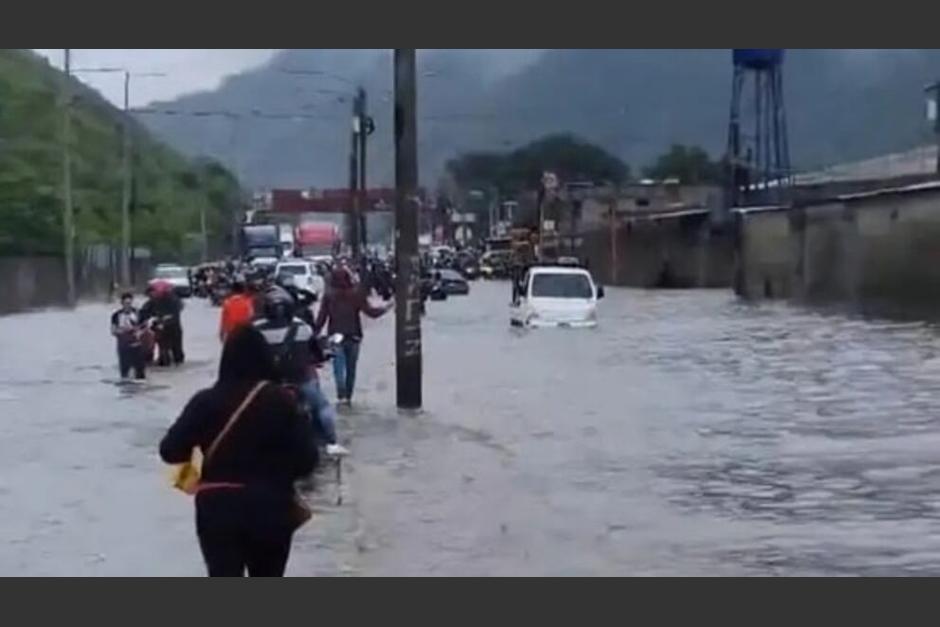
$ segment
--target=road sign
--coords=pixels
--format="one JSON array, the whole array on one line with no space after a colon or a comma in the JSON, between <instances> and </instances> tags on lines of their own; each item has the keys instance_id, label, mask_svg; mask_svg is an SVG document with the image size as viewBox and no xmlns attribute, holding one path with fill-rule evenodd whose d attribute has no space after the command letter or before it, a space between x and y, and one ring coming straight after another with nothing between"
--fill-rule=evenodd
<instances>
[{"instance_id":1,"label":"road sign","mask_svg":"<svg viewBox=\"0 0 940 627\"><path fill-rule=\"evenodd\" d=\"M543 173L542 180L542 184L544 189L551 192L556 191L559 185L558 178L554 173L547 171Z\"/></svg>"}]
</instances>

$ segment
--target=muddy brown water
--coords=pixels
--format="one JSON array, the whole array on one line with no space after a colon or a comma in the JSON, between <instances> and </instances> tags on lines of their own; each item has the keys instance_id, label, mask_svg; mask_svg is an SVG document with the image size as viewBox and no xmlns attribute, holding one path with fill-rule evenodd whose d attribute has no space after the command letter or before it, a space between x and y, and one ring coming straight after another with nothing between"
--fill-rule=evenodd
<instances>
[{"instance_id":1,"label":"muddy brown water","mask_svg":"<svg viewBox=\"0 0 940 627\"><path fill-rule=\"evenodd\" d=\"M340 417L340 431L355 453L345 466L344 505L335 506L336 485L330 472L320 478L316 495L317 518L298 534L290 575L399 575L804 574L869 575L940 574L940 339L932 326L824 315L780 304L746 306L724 290L663 292L609 289L596 331L512 331L508 324L508 285L476 283L470 296L431 304L424 326L426 411L414 416L394 412L393 321L387 318L368 325L357 406ZM0 317L0 575L202 575L190 501L167 487L167 474L156 456L156 443L191 393L212 381L218 350L215 334L218 310L192 300L184 314L189 363L180 370L156 371L146 387L115 386L115 354L107 329L107 305Z\"/></svg>"}]
</instances>

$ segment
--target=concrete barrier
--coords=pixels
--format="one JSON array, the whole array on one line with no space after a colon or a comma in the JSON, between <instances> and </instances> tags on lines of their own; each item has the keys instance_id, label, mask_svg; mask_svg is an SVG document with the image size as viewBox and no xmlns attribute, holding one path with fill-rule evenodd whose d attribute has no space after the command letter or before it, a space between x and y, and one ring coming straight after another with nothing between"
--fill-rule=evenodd
<instances>
[{"instance_id":1,"label":"concrete barrier","mask_svg":"<svg viewBox=\"0 0 940 627\"><path fill-rule=\"evenodd\" d=\"M45 256L25 256L21 257L0 257L0 315L47 307L58 307L67 305L67 292L64 263L61 258ZM102 300L113 297L115 269L111 261L103 262L84 251L78 257L76 267L76 286L80 298ZM150 260L136 260L133 267L133 273L137 283L136 290L141 292L151 271Z\"/></svg>"},{"instance_id":2,"label":"concrete barrier","mask_svg":"<svg viewBox=\"0 0 940 627\"><path fill-rule=\"evenodd\" d=\"M66 287L64 265L62 259L51 257L14 257L4 258L0 257L0 314L13 313L29 309L65 305Z\"/></svg>"},{"instance_id":3,"label":"concrete barrier","mask_svg":"<svg viewBox=\"0 0 940 627\"><path fill-rule=\"evenodd\" d=\"M717 227L712 223L709 210L689 210L658 215L620 216L613 232L610 226L594 228L584 234L584 251L593 273L604 283L614 285L653 288L731 287L734 265L732 240L733 229L725 227Z\"/></svg>"},{"instance_id":4,"label":"concrete barrier","mask_svg":"<svg viewBox=\"0 0 940 627\"><path fill-rule=\"evenodd\" d=\"M745 209L736 211L738 268L735 289L744 298L786 298L813 304L843 306L868 313L901 317L940 318L940 183L935 182L841 196L831 201L790 208Z\"/></svg>"}]
</instances>

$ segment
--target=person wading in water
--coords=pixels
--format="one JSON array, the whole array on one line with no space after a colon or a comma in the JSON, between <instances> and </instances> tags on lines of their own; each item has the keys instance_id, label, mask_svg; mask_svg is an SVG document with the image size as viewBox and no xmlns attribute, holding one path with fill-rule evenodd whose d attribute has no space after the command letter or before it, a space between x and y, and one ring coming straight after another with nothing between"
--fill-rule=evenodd
<instances>
[{"instance_id":1,"label":"person wading in water","mask_svg":"<svg viewBox=\"0 0 940 627\"><path fill-rule=\"evenodd\" d=\"M332 271L330 285L321 303L316 322L315 329L317 336L326 326L328 335L342 334L343 338L333 357L334 378L336 383L338 403L350 405L353 396L360 348L363 337L361 313L373 318L379 318L392 308L391 302L382 307L375 307L370 304L364 291L357 288L350 271L343 266Z\"/></svg>"},{"instance_id":2,"label":"person wading in water","mask_svg":"<svg viewBox=\"0 0 940 627\"><path fill-rule=\"evenodd\" d=\"M168 464L182 464L191 459L194 447L206 451L198 490L195 497L197 534L209 576L243 576L246 570L250 576L283 576L290 553L293 534L299 524L296 516L295 481L309 475L317 465L318 455L311 423L298 410L297 402L285 389L274 383L278 376L272 351L261 332L251 327L239 327L228 336L223 349L217 383L212 387L198 392L187 404L160 444L160 456Z\"/></svg>"},{"instance_id":3,"label":"person wading in water","mask_svg":"<svg viewBox=\"0 0 940 627\"><path fill-rule=\"evenodd\" d=\"M133 307L133 294L126 292L121 295L121 308L113 313L111 317L111 333L116 339L120 376L122 380L127 380L133 368L135 380L144 380L146 376L144 348L141 338L142 330L142 323L139 311Z\"/></svg>"}]
</instances>

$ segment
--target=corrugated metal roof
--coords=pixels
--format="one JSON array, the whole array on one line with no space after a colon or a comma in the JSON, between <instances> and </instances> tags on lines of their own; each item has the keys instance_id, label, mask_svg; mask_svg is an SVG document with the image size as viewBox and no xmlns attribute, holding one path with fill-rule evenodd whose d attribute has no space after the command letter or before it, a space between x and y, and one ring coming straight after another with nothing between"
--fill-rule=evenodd
<instances>
[{"instance_id":1,"label":"corrugated metal roof","mask_svg":"<svg viewBox=\"0 0 940 627\"><path fill-rule=\"evenodd\" d=\"M906 176L927 175L934 173L936 169L937 149L936 145L927 145L908 150L884 155L868 159L839 164L815 171L796 174L793 181L795 185L809 185L845 181L852 181L886 179Z\"/></svg>"}]
</instances>

